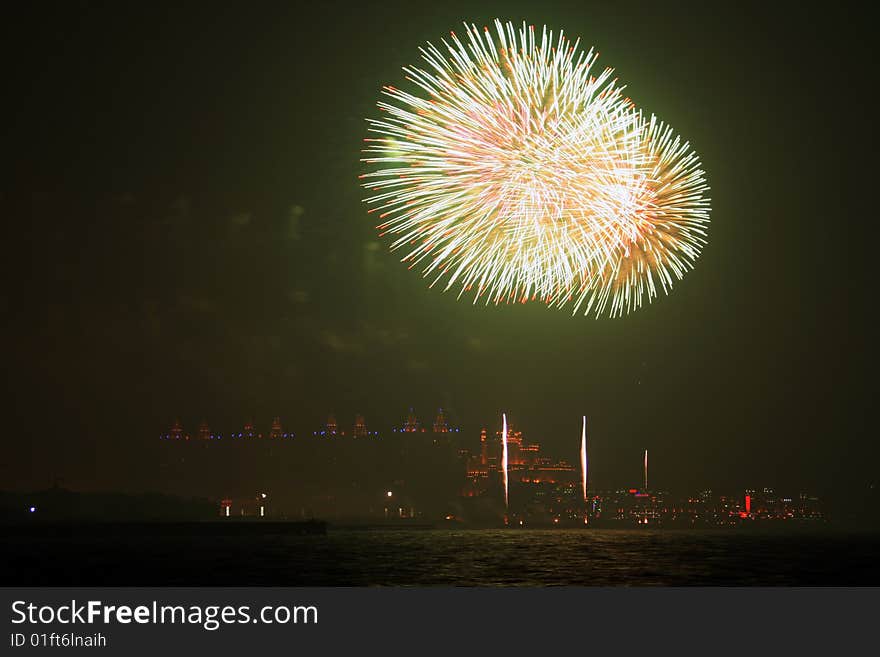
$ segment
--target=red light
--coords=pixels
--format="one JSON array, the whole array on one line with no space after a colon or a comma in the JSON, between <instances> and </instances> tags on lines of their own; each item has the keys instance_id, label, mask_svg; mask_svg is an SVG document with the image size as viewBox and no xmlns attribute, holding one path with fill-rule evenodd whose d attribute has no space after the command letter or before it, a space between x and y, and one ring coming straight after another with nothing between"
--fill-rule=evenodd
<instances>
[{"instance_id":1,"label":"red light","mask_svg":"<svg viewBox=\"0 0 880 657\"><path fill-rule=\"evenodd\" d=\"M746 495L745 498L745 505L746 513L750 513L751 503L751 499L750 495Z\"/></svg>"}]
</instances>

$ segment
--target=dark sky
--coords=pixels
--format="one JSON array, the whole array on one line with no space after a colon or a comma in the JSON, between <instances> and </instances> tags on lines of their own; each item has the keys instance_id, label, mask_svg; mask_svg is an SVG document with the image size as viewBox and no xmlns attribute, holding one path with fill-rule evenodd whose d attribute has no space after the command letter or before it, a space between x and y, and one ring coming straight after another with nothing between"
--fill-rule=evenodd
<instances>
[{"instance_id":1,"label":"dark sky","mask_svg":"<svg viewBox=\"0 0 880 657\"><path fill-rule=\"evenodd\" d=\"M820 12L761 3L457 2L389 2L302 8L286 2L249 9L242 2L159 9L148 3L30 3L3 17L3 151L0 190L7 275L4 302L8 413L0 462L0 488L46 486L56 477L72 488L151 488L155 437L177 416L192 430L203 416L217 429L236 427L249 415L265 426L275 413L300 434L317 427L331 410L347 425L358 410L378 429L399 420L411 404L428 417L439 404L474 438L506 408L526 434L557 455L574 459L581 413L589 415L593 481L600 487L638 481L641 449L651 449L653 479L669 487L772 485L824 489L866 485L878 458L872 392L876 351L873 340L876 163L873 44L866 19L833 2ZM458 27L464 18L484 25L495 17L557 27L598 47L600 64L614 67L633 99L672 124L699 151L708 173L713 207L710 241L696 267L668 297L623 319L598 321L539 306L475 307L431 289L380 244L361 200L359 150L381 85L401 81L400 67L416 61L418 46Z\"/></svg>"}]
</instances>

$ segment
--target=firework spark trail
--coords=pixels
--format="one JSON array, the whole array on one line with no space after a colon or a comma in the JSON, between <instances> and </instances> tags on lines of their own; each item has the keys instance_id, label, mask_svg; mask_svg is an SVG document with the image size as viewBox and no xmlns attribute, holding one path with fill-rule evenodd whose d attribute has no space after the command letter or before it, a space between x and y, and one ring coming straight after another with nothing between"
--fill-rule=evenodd
<instances>
[{"instance_id":1,"label":"firework spark trail","mask_svg":"<svg viewBox=\"0 0 880 657\"><path fill-rule=\"evenodd\" d=\"M587 474L588 470L587 449L586 420L586 416L583 416L583 423L580 454L582 475L582 492L584 501L587 502Z\"/></svg>"},{"instance_id":2,"label":"firework spark trail","mask_svg":"<svg viewBox=\"0 0 880 657\"><path fill-rule=\"evenodd\" d=\"M508 488L508 437L507 435L508 431L506 414L503 414L502 443L502 466L505 504L507 509L509 505Z\"/></svg>"},{"instance_id":3,"label":"firework spark trail","mask_svg":"<svg viewBox=\"0 0 880 657\"><path fill-rule=\"evenodd\" d=\"M370 132L363 159L372 169L360 177L371 195L365 200L380 217L379 231L392 237L391 248L404 250L403 261L446 290L459 286L459 297L472 292L474 302L504 303L540 300L553 308L571 305L573 313L620 316L666 292L691 269L705 243L709 214L708 189L698 156L663 122L636 109L608 68L596 70L597 53L543 28L540 34L524 24L518 29L495 20L495 33L466 24L463 40L456 35L420 49L426 68L404 67L412 92L386 85L378 106L386 117L368 120Z\"/></svg>"}]
</instances>

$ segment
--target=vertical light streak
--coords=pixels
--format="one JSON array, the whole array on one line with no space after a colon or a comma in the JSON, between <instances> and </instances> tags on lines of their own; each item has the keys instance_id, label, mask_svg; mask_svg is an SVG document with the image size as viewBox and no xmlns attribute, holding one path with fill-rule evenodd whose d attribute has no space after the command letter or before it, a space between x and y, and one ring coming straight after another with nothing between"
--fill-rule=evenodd
<instances>
[{"instance_id":1,"label":"vertical light streak","mask_svg":"<svg viewBox=\"0 0 880 657\"><path fill-rule=\"evenodd\" d=\"M508 484L508 444L507 435L508 431L506 415L503 412L502 448L502 461L503 479L505 502L505 507L509 507Z\"/></svg>"},{"instance_id":2,"label":"vertical light streak","mask_svg":"<svg viewBox=\"0 0 880 657\"><path fill-rule=\"evenodd\" d=\"M581 444L580 454L582 474L582 488L583 498L586 503L587 500L587 478L588 470L587 472L588 465L587 454L586 431L586 416L583 416L583 422Z\"/></svg>"},{"instance_id":3,"label":"vertical light streak","mask_svg":"<svg viewBox=\"0 0 880 657\"><path fill-rule=\"evenodd\" d=\"M647 492L648 488L648 450L646 449L644 453L644 491Z\"/></svg>"}]
</instances>

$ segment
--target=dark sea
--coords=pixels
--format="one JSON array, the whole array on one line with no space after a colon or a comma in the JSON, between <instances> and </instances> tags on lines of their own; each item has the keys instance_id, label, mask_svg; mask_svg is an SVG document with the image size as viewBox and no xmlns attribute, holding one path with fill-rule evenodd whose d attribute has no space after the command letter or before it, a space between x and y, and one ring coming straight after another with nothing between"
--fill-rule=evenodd
<instances>
[{"instance_id":1,"label":"dark sea","mask_svg":"<svg viewBox=\"0 0 880 657\"><path fill-rule=\"evenodd\" d=\"M165 536L112 537L1 537L0 583L4 585L144 585L367 586L716 586L853 586L880 585L880 534L834 531L759 532L728 530L403 530L329 530L326 535L289 536L256 534L233 537L183 537Z\"/></svg>"}]
</instances>

